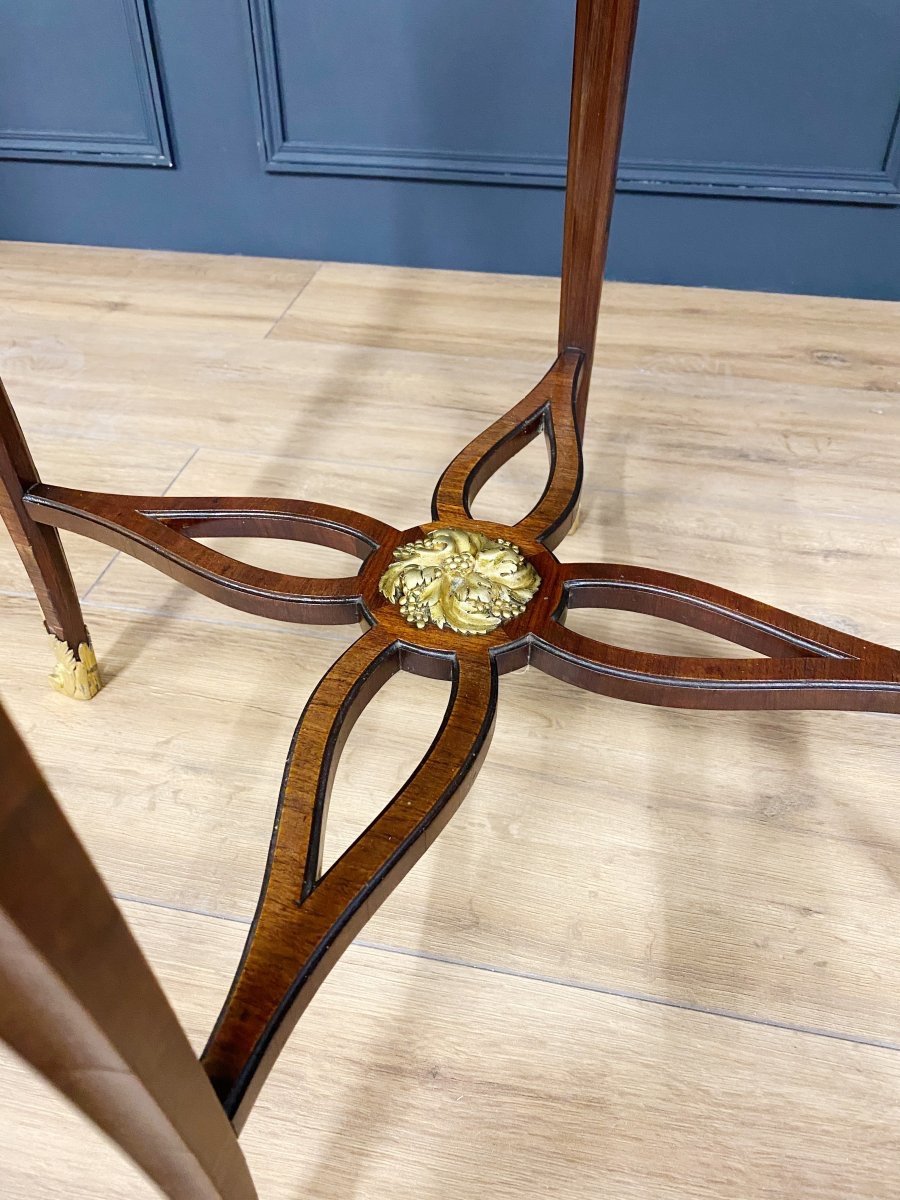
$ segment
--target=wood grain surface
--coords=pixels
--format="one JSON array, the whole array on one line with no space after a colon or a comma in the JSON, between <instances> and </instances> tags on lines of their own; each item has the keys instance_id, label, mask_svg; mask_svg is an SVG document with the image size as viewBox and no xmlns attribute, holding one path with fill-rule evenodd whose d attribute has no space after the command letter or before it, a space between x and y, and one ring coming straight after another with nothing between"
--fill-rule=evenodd
<instances>
[{"instance_id":1,"label":"wood grain surface","mask_svg":"<svg viewBox=\"0 0 900 1200\"><path fill-rule=\"evenodd\" d=\"M258 1200L249 1172L228 1121L170 1005L85 849L79 842L6 713L0 709L0 758L4 770L0 812L4 867L0 879L0 1037L120 1145L173 1200Z\"/></svg>"},{"instance_id":2,"label":"wood grain surface","mask_svg":"<svg viewBox=\"0 0 900 1200\"><path fill-rule=\"evenodd\" d=\"M492 754L456 820L383 908L309 1007L241 1138L263 1197L511 1195L528 1188L566 1197L896 1197L900 955L896 721L858 714L695 713L621 705L531 672L505 676ZM44 476L69 486L124 487L104 472L124 452L144 491L186 495L274 494L357 508L403 529L427 518L432 482L449 457L529 389L554 348L554 283L325 265L285 314L281 292L253 299L254 327L200 286L208 259L168 255L151 335L107 309L152 255L14 246L17 282L1 365ZM567 562L626 561L696 575L864 638L900 646L900 622L889 583L900 564L900 380L896 306L608 285L595 373L581 526L559 550ZM265 861L281 761L311 688L354 635L352 629L275 626L186 593L141 564L93 547L72 565L109 686L83 709L44 692L45 642L15 566L0 581L8 647L0 688L139 935L200 1050L239 957ZM10 1059L0 1079L8 1193L15 1198L149 1194L116 1155ZM336 858L406 778L439 727L448 684L400 675L389 682L353 728L335 781L325 862ZM569 627L637 650L734 655L715 639L640 615L578 610ZM354 561L338 551L277 541L228 543L228 552L276 571L339 576ZM539 497L545 462L512 460L475 500L476 515L523 516ZM53 254L79 256L91 299L38 311ZM217 289L239 295L250 270L242 260L215 260ZM296 1127L296 1094L307 1096L308 1126ZM411 318L423 293L435 297L418 327ZM258 264L256 279L276 278L280 265Z\"/></svg>"}]
</instances>

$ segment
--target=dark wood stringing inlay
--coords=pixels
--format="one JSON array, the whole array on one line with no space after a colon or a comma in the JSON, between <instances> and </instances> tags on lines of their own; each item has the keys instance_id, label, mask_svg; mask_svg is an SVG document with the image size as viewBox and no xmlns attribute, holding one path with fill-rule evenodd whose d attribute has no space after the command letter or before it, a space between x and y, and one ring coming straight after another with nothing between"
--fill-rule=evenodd
<instances>
[{"instance_id":1,"label":"dark wood stringing inlay","mask_svg":"<svg viewBox=\"0 0 900 1200\"><path fill-rule=\"evenodd\" d=\"M900 654L692 578L618 564L561 565L552 552L574 521L582 485L582 440L637 0L578 0L558 358L532 392L455 457L436 484L431 519L403 532L360 513L324 504L268 498L139 497L55 487L41 483L5 393L0 393L0 503L44 611L48 629L72 648L89 640L56 530L78 532L135 557L204 595L250 613L290 622L361 623L365 631L319 682L299 722L286 764L264 883L241 963L201 1061L234 1128L240 1129L271 1065L310 999L350 941L449 820L471 785L487 752L496 714L498 675L531 665L583 689L637 702L703 709L851 709L900 713ZM541 586L522 614L483 636L466 636L435 627L413 628L377 587L395 549L443 526L475 529L516 544L541 577ZM442 726L419 766L382 812L326 872L321 870L321 846L331 784L347 734L370 699L399 669L451 681L451 695ZM606 644L565 628L568 611L589 605L654 615L722 637L768 658L741 659L650 654ZM254 567L197 542L197 537L287 537L343 550L363 560L356 575L332 579L307 578ZM546 489L532 511L512 527L471 519L471 500L500 466L541 433L551 462ZM187 1196L177 1173L153 1169L172 1195ZM221 1195L250 1195L245 1182ZM134 1146L124 1134L117 1139L134 1155Z\"/></svg>"}]
</instances>

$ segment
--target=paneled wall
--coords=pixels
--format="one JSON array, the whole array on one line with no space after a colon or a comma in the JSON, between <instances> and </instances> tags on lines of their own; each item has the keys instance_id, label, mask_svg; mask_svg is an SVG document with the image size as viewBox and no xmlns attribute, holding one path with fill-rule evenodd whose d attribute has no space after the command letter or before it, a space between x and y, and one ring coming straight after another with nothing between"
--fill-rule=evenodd
<instances>
[{"instance_id":1,"label":"paneled wall","mask_svg":"<svg viewBox=\"0 0 900 1200\"><path fill-rule=\"evenodd\" d=\"M0 5L0 236L550 273L557 272L574 0L23 0ZM883 297L900 297L900 2L896 0L642 0L609 272L621 278Z\"/></svg>"},{"instance_id":2,"label":"paneled wall","mask_svg":"<svg viewBox=\"0 0 900 1200\"><path fill-rule=\"evenodd\" d=\"M173 166L166 128L158 60L148 8L141 1L93 0L86 4L31 0L28 5L5 4L0 21L0 157L11 160L39 160L48 162L133 164L155 166Z\"/></svg>"}]
</instances>

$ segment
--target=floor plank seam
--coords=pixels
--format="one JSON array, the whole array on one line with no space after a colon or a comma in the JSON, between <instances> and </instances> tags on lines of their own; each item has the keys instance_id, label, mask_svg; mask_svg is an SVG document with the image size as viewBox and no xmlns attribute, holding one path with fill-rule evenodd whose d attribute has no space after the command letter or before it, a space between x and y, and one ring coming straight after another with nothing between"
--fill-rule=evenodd
<instances>
[{"instance_id":1,"label":"floor plank seam","mask_svg":"<svg viewBox=\"0 0 900 1200\"><path fill-rule=\"evenodd\" d=\"M90 596L92 591L98 586L115 562L120 558L121 552L116 550L108 561L98 575L85 591L81 594L80 599L83 604Z\"/></svg>"},{"instance_id":2,"label":"floor plank seam","mask_svg":"<svg viewBox=\"0 0 900 1200\"><path fill-rule=\"evenodd\" d=\"M175 904L143 896L122 892L113 892L114 899L120 903L127 903L157 909L164 911L217 920L240 925L246 928L250 926L252 919L192 906Z\"/></svg>"},{"instance_id":3,"label":"floor plank seam","mask_svg":"<svg viewBox=\"0 0 900 1200\"><path fill-rule=\"evenodd\" d=\"M575 990L747 1024L895 1052L900 1052L900 1043L849 1032L793 1023L772 1018L754 1016L630 990L610 987L589 982L544 975L503 966L462 959L433 952L383 944L363 939L356 939L353 944L363 948L431 961L439 964L471 969L551 986Z\"/></svg>"},{"instance_id":4,"label":"floor plank seam","mask_svg":"<svg viewBox=\"0 0 900 1200\"><path fill-rule=\"evenodd\" d=\"M318 275L324 263L320 262L306 281L301 286L278 317L269 328L260 340L266 340L272 332L288 313L299 298L310 284Z\"/></svg>"},{"instance_id":5,"label":"floor plank seam","mask_svg":"<svg viewBox=\"0 0 900 1200\"><path fill-rule=\"evenodd\" d=\"M429 962L439 966L456 967L537 984L572 990L690 1013L805 1036L814 1037L893 1052L900 1052L900 1044L891 1041L840 1030L833 1030L694 1004L689 1002L590 982L544 975L498 964L485 963L431 951L399 946L356 937L352 944L361 949ZM115 892L116 901L147 907L250 927L251 919L194 907L174 904L126 893Z\"/></svg>"},{"instance_id":6,"label":"floor plank seam","mask_svg":"<svg viewBox=\"0 0 900 1200\"><path fill-rule=\"evenodd\" d=\"M140 606L104 602L91 599L90 611L111 614L138 615L162 622L168 621L183 624L234 629L265 634L280 630L300 639L309 637L318 640L341 644L346 640L338 634L329 632L335 626L308 626L293 622L273 620L269 627L241 621L218 620L214 618L196 617L158 611ZM17 597L30 598L27 593L11 593ZM353 629L353 625L341 628Z\"/></svg>"},{"instance_id":7,"label":"floor plank seam","mask_svg":"<svg viewBox=\"0 0 900 1200\"><path fill-rule=\"evenodd\" d=\"M147 438L144 434L126 430L104 435L58 424L42 425L33 417L28 419L29 404L25 402L16 404L16 411L23 415L23 425L28 424L29 439L34 442L43 437L59 442L68 440L91 443L100 446L120 446L125 436L134 439L140 438L145 449L151 449L157 447L176 447L183 451L196 447L196 441L173 438L155 437ZM13 377L4 375L5 381ZM243 453L239 449L235 453Z\"/></svg>"},{"instance_id":8,"label":"floor plank seam","mask_svg":"<svg viewBox=\"0 0 900 1200\"><path fill-rule=\"evenodd\" d=\"M82 603L86 601L113 565L117 562L121 555L122 551L116 551L94 581L80 597ZM161 495L166 495L197 455L201 447L196 445L189 457L180 467Z\"/></svg>"},{"instance_id":9,"label":"floor plank seam","mask_svg":"<svg viewBox=\"0 0 900 1200\"><path fill-rule=\"evenodd\" d=\"M362 467L368 470L385 472L389 475L398 474L420 475L433 481L435 470L426 468L408 467L394 464L387 466L382 462L344 458L335 458L278 453L261 450L245 450L240 448L205 446L204 449L211 453L249 458L265 458L267 462L286 462L352 468Z\"/></svg>"}]
</instances>

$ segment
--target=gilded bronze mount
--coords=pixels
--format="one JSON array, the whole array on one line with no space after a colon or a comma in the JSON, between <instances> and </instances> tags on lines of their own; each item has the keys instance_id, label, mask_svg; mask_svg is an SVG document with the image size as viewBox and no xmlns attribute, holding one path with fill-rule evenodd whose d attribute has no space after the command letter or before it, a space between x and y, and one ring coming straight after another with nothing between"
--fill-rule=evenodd
<instances>
[{"instance_id":1,"label":"gilded bronze mount","mask_svg":"<svg viewBox=\"0 0 900 1200\"><path fill-rule=\"evenodd\" d=\"M379 581L379 591L389 601L397 604L408 623L422 629L431 624L440 629L448 628L462 634L485 635L522 614L540 585L540 577L515 544L506 538L492 537L477 529L448 528L443 526L431 531L426 537L404 544L393 551L393 561Z\"/></svg>"}]
</instances>

